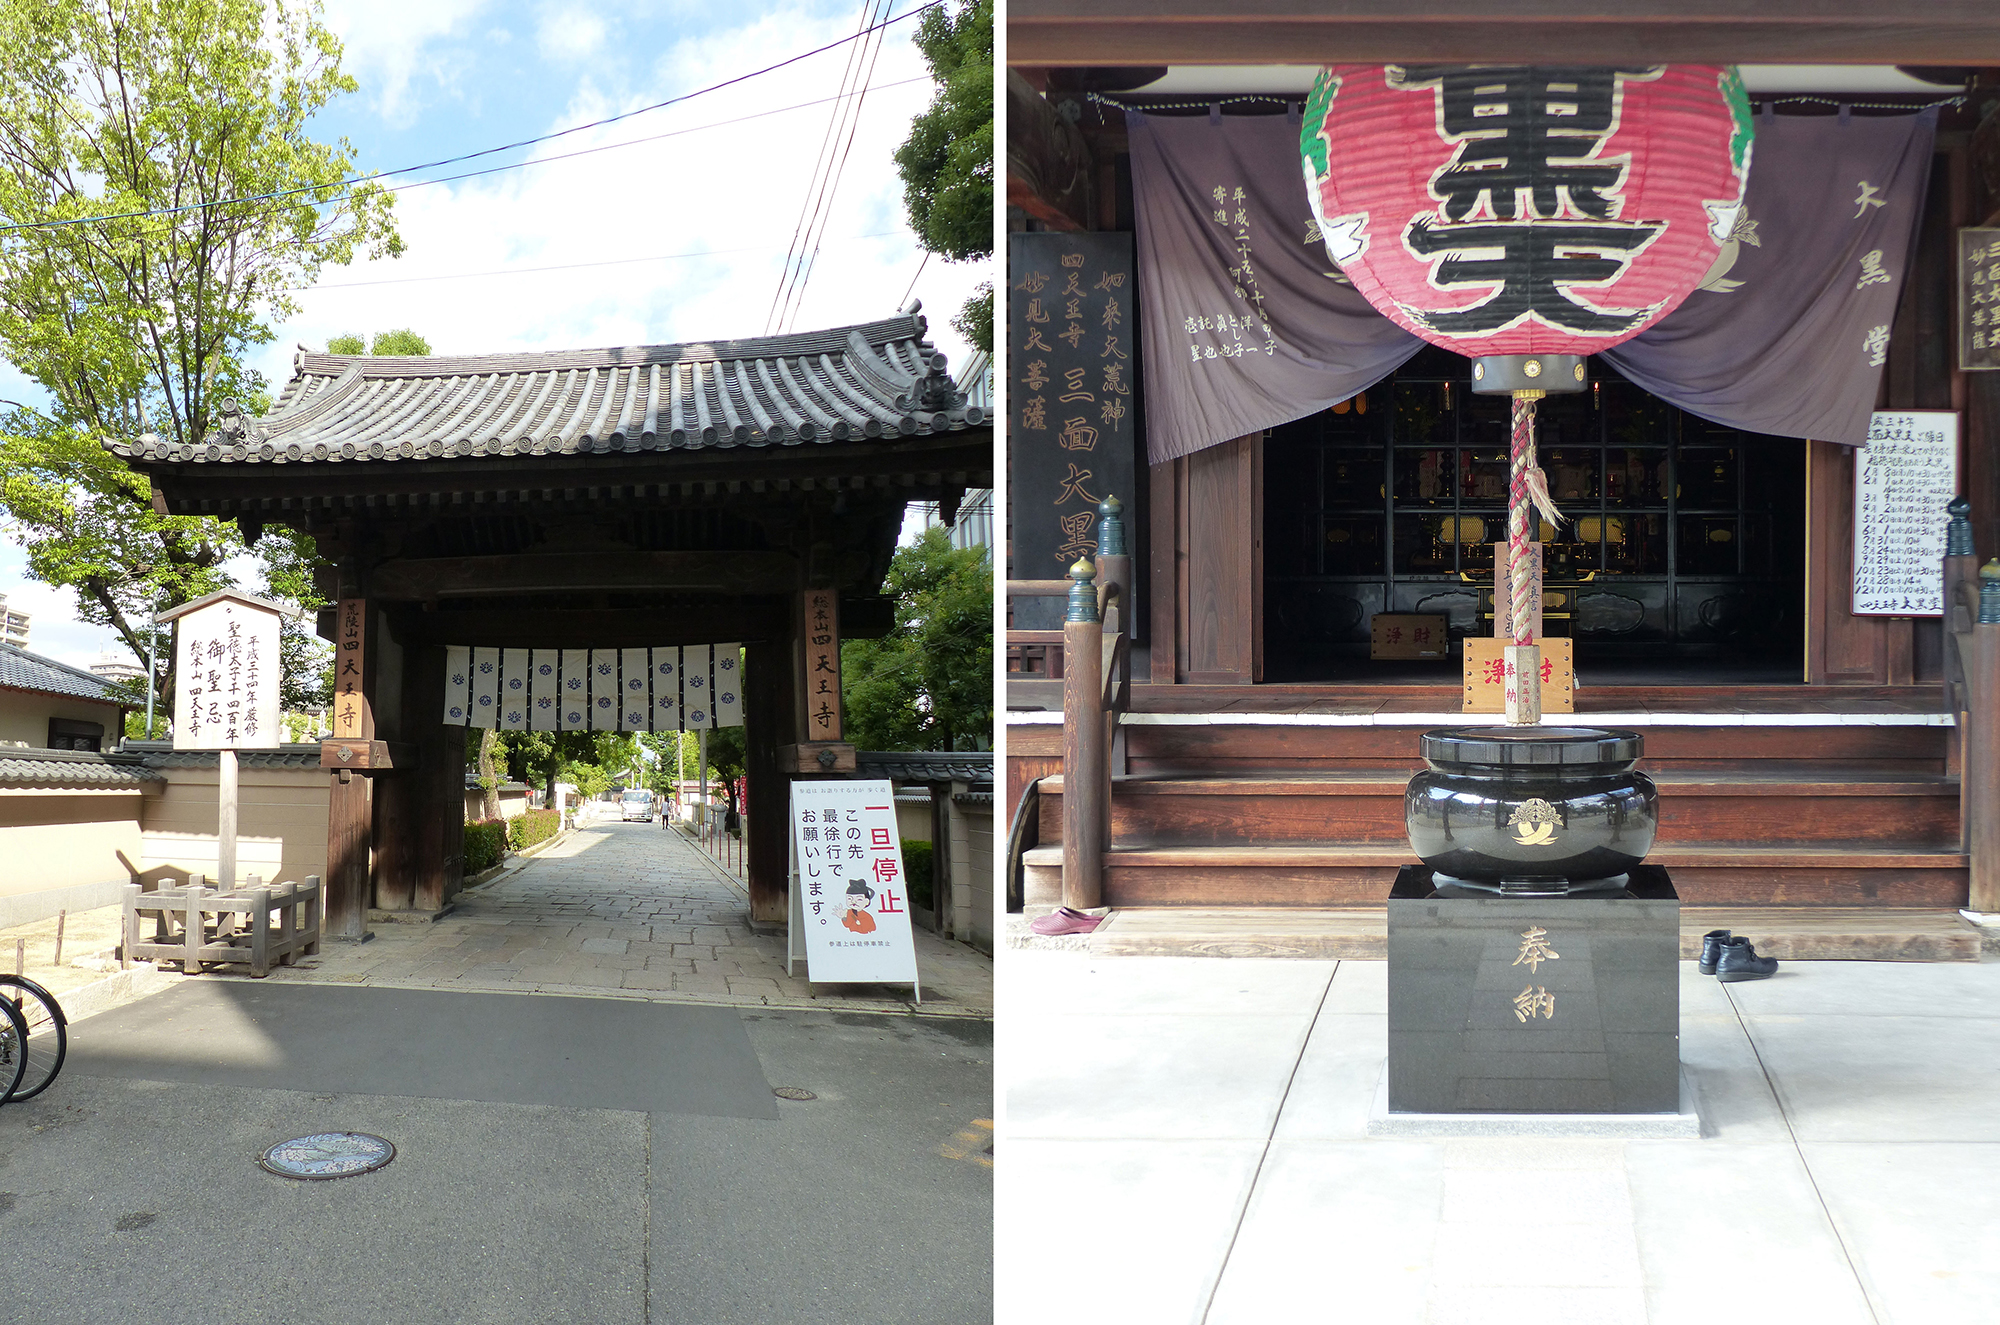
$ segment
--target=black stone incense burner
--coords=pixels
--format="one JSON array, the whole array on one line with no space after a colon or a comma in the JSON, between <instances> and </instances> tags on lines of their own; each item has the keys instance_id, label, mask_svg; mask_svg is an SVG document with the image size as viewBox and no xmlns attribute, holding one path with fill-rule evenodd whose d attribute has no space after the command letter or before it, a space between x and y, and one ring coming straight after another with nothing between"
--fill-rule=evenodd
<instances>
[{"instance_id":1,"label":"black stone incense burner","mask_svg":"<svg viewBox=\"0 0 2000 1325\"><path fill-rule=\"evenodd\" d=\"M1406 792L1406 826L1412 849L1432 871L1440 893L1548 896L1623 890L1630 870L1641 863L1654 840L1658 821L1656 788L1635 766L1643 751L1643 737L1637 732L1573 727L1523 726L1449 729L1424 733L1419 748L1428 768L1412 777Z\"/></svg>"}]
</instances>

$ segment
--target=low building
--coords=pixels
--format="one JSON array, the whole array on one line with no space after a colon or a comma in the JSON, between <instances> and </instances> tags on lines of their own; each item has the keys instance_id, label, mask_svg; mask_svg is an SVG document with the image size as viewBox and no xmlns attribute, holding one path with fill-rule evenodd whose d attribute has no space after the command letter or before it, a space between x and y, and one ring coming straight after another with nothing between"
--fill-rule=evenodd
<instances>
[{"instance_id":1,"label":"low building","mask_svg":"<svg viewBox=\"0 0 2000 1325\"><path fill-rule=\"evenodd\" d=\"M84 670L31 653L13 643L0 643L0 745L34 749L100 751L116 744L123 732L123 714L129 706L102 678Z\"/></svg>"}]
</instances>

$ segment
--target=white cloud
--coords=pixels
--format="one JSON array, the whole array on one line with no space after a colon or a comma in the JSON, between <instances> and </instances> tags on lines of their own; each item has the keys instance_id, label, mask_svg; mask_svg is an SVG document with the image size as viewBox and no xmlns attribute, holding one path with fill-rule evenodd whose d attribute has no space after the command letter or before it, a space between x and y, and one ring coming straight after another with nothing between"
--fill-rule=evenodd
<instances>
[{"instance_id":1,"label":"white cloud","mask_svg":"<svg viewBox=\"0 0 2000 1325\"><path fill-rule=\"evenodd\" d=\"M544 5L538 24L538 38L542 52L573 62L579 62L596 54L604 45L608 29L602 14L586 4Z\"/></svg>"},{"instance_id":2,"label":"white cloud","mask_svg":"<svg viewBox=\"0 0 2000 1325\"><path fill-rule=\"evenodd\" d=\"M832 109L822 106L660 141L402 194L396 209L406 256L327 271L259 366L277 383L289 378L292 343L321 347L331 335L410 326L444 354L733 338L761 335ZM891 32L874 70L877 84L918 77L916 83L869 93L805 298L791 326L801 330L888 317L902 301L924 256L906 227L892 155L932 92L904 24ZM849 34L853 22L787 8L727 32L688 37L658 55L655 85L617 102L595 83L580 81L554 129L630 109ZM768 111L837 93L845 60L837 51L676 107L565 138L545 149L552 155ZM960 363L968 350L947 322L986 273L983 265L930 261L917 285L941 348ZM469 279L412 280L505 268L555 266L689 252L711 256Z\"/></svg>"},{"instance_id":3,"label":"white cloud","mask_svg":"<svg viewBox=\"0 0 2000 1325\"><path fill-rule=\"evenodd\" d=\"M489 0L339 0L327 8L325 21L344 43L343 69L355 77L368 104L389 124L409 124L421 108L410 87L420 73L450 87L457 82L457 68L451 61L438 57L432 46L440 39L460 36L469 30L472 19L488 6Z\"/></svg>"}]
</instances>

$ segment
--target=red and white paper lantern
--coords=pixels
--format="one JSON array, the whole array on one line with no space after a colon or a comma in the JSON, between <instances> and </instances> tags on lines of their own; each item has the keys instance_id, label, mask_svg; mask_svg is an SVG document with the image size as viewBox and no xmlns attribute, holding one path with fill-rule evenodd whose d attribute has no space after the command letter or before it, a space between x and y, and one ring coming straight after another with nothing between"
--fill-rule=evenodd
<instances>
[{"instance_id":1,"label":"red and white paper lantern","mask_svg":"<svg viewBox=\"0 0 2000 1325\"><path fill-rule=\"evenodd\" d=\"M1733 67L1681 65L1621 68L1393 65L1328 67L1321 72L1305 114L1301 142L1308 194L1330 255L1358 290L1383 314L1425 340L1470 356L1595 353L1631 338L1673 310L1713 266L1741 211L1752 143L1748 101Z\"/></svg>"}]
</instances>

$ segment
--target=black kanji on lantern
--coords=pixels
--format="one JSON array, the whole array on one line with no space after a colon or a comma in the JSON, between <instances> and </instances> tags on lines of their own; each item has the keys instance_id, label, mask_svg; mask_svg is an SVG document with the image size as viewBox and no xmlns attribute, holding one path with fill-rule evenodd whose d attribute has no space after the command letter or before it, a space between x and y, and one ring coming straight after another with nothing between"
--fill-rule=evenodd
<instances>
[{"instance_id":1,"label":"black kanji on lantern","mask_svg":"<svg viewBox=\"0 0 2000 1325\"><path fill-rule=\"evenodd\" d=\"M1410 251L1426 258L1461 251L1498 253L1491 257L1443 257L1430 278L1435 286L1500 285L1488 300L1459 311L1412 310L1412 315L1440 333L1463 334L1496 330L1531 312L1555 326L1583 333L1618 334L1638 325L1652 309L1602 311L1571 299L1559 286L1607 282L1619 275L1630 259L1578 250L1596 250L1627 254L1644 246L1657 232L1658 226L1602 224L1483 224L1433 228L1421 217L1404 237Z\"/></svg>"},{"instance_id":2,"label":"black kanji on lantern","mask_svg":"<svg viewBox=\"0 0 2000 1325\"><path fill-rule=\"evenodd\" d=\"M1389 70L1391 87L1435 92L1441 136L1459 141L1454 156L1432 176L1430 193L1440 201L1445 221L1471 223L1438 225L1430 215L1413 218L1403 239L1412 255L1437 261L1430 280L1435 287L1496 286L1490 297L1467 309L1410 312L1428 327L1450 335L1497 331L1531 314L1556 327L1582 333L1619 335L1639 325L1653 309L1599 309L1571 297L1570 287L1613 282L1661 229L1657 223L1619 221L1617 193L1627 168L1625 159L1589 160L1619 123L1621 80L1659 77L1661 66L1565 68L1413 65Z\"/></svg>"},{"instance_id":3,"label":"black kanji on lantern","mask_svg":"<svg viewBox=\"0 0 2000 1325\"><path fill-rule=\"evenodd\" d=\"M1573 214L1601 221L1616 214L1613 197L1626 169L1622 159L1583 164L1618 125L1620 79L1659 77L1664 67L1408 66L1389 70L1389 85L1406 89L1436 89L1442 135L1461 142L1451 162L1433 178L1431 187L1450 221L1467 221L1485 198L1494 220L1514 220L1522 192L1530 193L1533 216L1556 218L1564 195Z\"/></svg>"}]
</instances>

